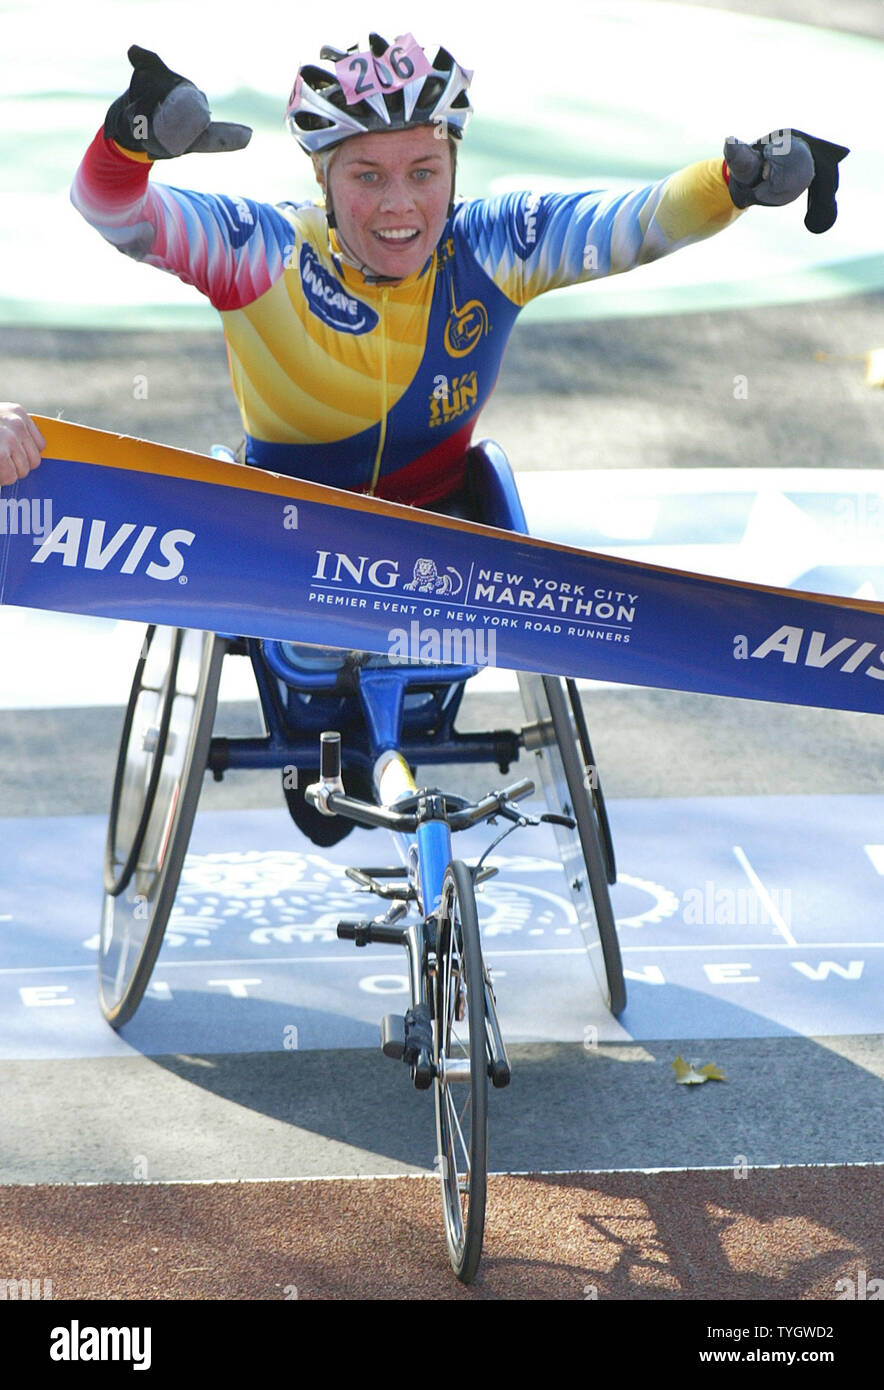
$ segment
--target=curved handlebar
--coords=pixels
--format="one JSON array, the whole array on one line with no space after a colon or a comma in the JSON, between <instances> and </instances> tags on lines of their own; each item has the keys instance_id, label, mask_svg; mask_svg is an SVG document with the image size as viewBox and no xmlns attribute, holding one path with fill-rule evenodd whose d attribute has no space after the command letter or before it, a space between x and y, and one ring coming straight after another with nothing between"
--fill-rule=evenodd
<instances>
[{"instance_id":1,"label":"curved handlebar","mask_svg":"<svg viewBox=\"0 0 884 1390\"><path fill-rule=\"evenodd\" d=\"M449 817L449 824L452 830L460 830L490 818L496 814L507 814L506 803L518 800L534 792L534 782L529 779L522 779L497 792L490 792L478 802L457 811ZM518 817L513 811L512 816Z\"/></svg>"},{"instance_id":2,"label":"curved handlebar","mask_svg":"<svg viewBox=\"0 0 884 1390\"><path fill-rule=\"evenodd\" d=\"M342 815L364 825L384 828L397 832L414 833L421 822L430 819L425 812L435 793L419 794L415 811L399 811L357 799L337 790L324 790L322 782L307 787L304 794L309 803L332 814ZM510 809L507 804L531 794L534 790L534 783L529 779L523 779L498 791L489 793L478 802L462 806L446 817L451 831L464 829L497 815L503 815L510 819L518 819L518 814Z\"/></svg>"}]
</instances>

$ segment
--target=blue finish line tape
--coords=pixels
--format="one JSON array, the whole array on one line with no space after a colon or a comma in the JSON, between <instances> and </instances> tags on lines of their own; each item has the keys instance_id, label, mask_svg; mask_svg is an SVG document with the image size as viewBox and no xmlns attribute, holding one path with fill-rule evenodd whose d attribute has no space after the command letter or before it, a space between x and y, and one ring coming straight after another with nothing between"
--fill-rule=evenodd
<instances>
[{"instance_id":1,"label":"blue finish line tape","mask_svg":"<svg viewBox=\"0 0 884 1390\"><path fill-rule=\"evenodd\" d=\"M878 713L884 712L884 603L792 591L619 559L210 459L201 455L35 416L49 444L41 468L6 492L4 517L17 523L0 534L0 603L385 653L407 646L413 657L426 634L453 630L494 636L494 664L502 667L733 697Z\"/></svg>"}]
</instances>

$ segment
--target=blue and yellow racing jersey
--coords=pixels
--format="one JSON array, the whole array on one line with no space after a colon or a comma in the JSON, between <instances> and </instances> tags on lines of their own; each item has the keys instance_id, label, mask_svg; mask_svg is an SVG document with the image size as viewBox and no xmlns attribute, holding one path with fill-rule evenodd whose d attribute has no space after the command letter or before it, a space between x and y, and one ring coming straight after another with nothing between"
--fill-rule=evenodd
<instances>
[{"instance_id":1,"label":"blue and yellow racing jersey","mask_svg":"<svg viewBox=\"0 0 884 1390\"><path fill-rule=\"evenodd\" d=\"M541 293L633 269L717 232L740 215L730 199L721 158L698 162L658 182L623 193L596 190L566 194L517 193L456 203L432 257L420 271L396 283L374 283L345 259L323 208L313 203L269 205L246 198L203 194L149 182L150 162L97 135L78 171L71 194L75 206L111 243L132 257L175 274L204 293L221 314L233 386L245 430L247 462L273 471L420 506L438 500L462 486L465 455L480 412L493 389L511 330L522 307Z\"/></svg>"}]
</instances>

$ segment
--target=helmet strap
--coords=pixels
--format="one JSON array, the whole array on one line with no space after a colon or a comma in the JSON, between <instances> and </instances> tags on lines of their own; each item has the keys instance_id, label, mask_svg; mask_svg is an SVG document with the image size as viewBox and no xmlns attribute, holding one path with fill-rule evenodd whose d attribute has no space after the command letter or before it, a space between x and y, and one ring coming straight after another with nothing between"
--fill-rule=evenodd
<instances>
[{"instance_id":1,"label":"helmet strap","mask_svg":"<svg viewBox=\"0 0 884 1390\"><path fill-rule=\"evenodd\" d=\"M455 198L456 167L457 159L457 150L456 143L453 139L449 138L449 147L451 154L451 185L449 202L447 216L450 219L453 214Z\"/></svg>"},{"instance_id":2,"label":"helmet strap","mask_svg":"<svg viewBox=\"0 0 884 1390\"><path fill-rule=\"evenodd\" d=\"M329 185L329 169L335 148L322 154L313 156L314 167L317 173L321 172L321 186L324 197L328 229L337 227Z\"/></svg>"}]
</instances>

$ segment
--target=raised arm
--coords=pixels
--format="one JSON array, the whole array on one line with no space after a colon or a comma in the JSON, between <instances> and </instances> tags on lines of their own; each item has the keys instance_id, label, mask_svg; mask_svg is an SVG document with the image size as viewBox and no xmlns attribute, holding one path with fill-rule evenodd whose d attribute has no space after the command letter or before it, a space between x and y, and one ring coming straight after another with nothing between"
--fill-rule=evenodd
<instances>
[{"instance_id":1,"label":"raised arm","mask_svg":"<svg viewBox=\"0 0 884 1390\"><path fill-rule=\"evenodd\" d=\"M90 146L75 176L70 199L81 214L108 241L127 256L170 272L203 292L219 310L241 307L264 293L283 271L286 245L293 240L290 226L277 209L245 199L187 191L149 182L153 161L185 153L204 153L243 147L251 133L248 127L213 122L205 96L194 85L168 69L153 53L134 47L128 51L135 70L129 90L110 106L104 126Z\"/></svg>"},{"instance_id":2,"label":"raised arm","mask_svg":"<svg viewBox=\"0 0 884 1390\"><path fill-rule=\"evenodd\" d=\"M741 215L731 200L720 159L698 162L658 182L621 193L590 189L582 193L514 194L467 204L461 211L467 236L478 260L500 289L519 306L550 290L622 273L661 257L723 229Z\"/></svg>"},{"instance_id":3,"label":"raised arm","mask_svg":"<svg viewBox=\"0 0 884 1390\"><path fill-rule=\"evenodd\" d=\"M658 182L619 194L601 189L572 194L512 194L490 201L480 200L464 205L460 212L469 241L484 269L511 300L520 305L549 290L628 271L708 237L731 225L748 205L782 206L809 190L808 229L823 230L835 220L834 192L837 187L837 163L848 151L794 132L776 132L778 144L771 135L751 146L732 139L725 143L725 157L696 162Z\"/></svg>"}]
</instances>

